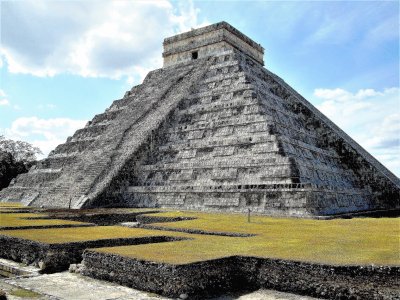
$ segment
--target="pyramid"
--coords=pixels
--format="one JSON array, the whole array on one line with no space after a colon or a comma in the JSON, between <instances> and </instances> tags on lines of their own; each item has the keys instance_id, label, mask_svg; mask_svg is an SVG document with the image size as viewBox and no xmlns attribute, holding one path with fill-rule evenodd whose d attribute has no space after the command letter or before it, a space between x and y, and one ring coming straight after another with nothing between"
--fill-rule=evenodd
<instances>
[{"instance_id":1,"label":"pyramid","mask_svg":"<svg viewBox=\"0 0 400 300\"><path fill-rule=\"evenodd\" d=\"M135 86L121 99L117 100L103 113L96 116L27 173L18 176L8 188L0 191L1 201L20 201L24 204L33 206L73 208L106 207L170 207L184 209L243 212L250 210L257 213L298 216L330 215L356 212L399 209L400 180L279 77L263 67L264 48L225 22L214 24L164 39L163 68L151 71L140 85Z\"/></svg>"}]
</instances>

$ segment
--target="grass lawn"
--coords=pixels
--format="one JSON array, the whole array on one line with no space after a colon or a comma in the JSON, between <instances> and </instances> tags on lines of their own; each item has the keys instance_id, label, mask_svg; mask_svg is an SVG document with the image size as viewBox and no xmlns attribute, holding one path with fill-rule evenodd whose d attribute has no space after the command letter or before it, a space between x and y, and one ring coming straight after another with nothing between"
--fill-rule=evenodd
<instances>
[{"instance_id":1,"label":"grass lawn","mask_svg":"<svg viewBox=\"0 0 400 300\"><path fill-rule=\"evenodd\" d=\"M194 212L167 212L156 214L158 216L175 217L180 216L195 217L199 219L186 221L152 224L166 228L183 228L222 232L234 232L256 234L256 236L243 238L200 235L191 235L194 240L142 245L98 249L97 251L113 253L142 259L181 264L227 256L237 255L284 259L318 263L325 263L337 265L400 265L399 247L400 243L400 223L398 218L366 218L350 219L318 220L287 218L277 218L262 216L252 216L251 223L247 223L247 216L235 214L217 214Z\"/></svg>"},{"instance_id":2,"label":"grass lawn","mask_svg":"<svg viewBox=\"0 0 400 300\"><path fill-rule=\"evenodd\" d=\"M21 211L25 211L33 209L32 207L28 207L21 204L22 203L14 202L0 202L0 215L1 213L16 212ZM1 215L0 217L1 219Z\"/></svg>"},{"instance_id":3,"label":"grass lawn","mask_svg":"<svg viewBox=\"0 0 400 300\"><path fill-rule=\"evenodd\" d=\"M183 236L179 233L162 232L157 230L150 230L138 228L131 228L119 226L94 226L92 227L55 228L35 229L13 230L4 230L0 232L1 235L5 235L50 244L67 243L85 241L89 241L105 239L130 238L141 237L162 236L166 235L171 236Z\"/></svg>"},{"instance_id":4,"label":"grass lawn","mask_svg":"<svg viewBox=\"0 0 400 300\"><path fill-rule=\"evenodd\" d=\"M15 202L0 202L0 208L3 207L25 207L21 204L23 203Z\"/></svg>"},{"instance_id":5,"label":"grass lawn","mask_svg":"<svg viewBox=\"0 0 400 300\"><path fill-rule=\"evenodd\" d=\"M400 218L367 218L320 220L258 216L252 216L249 224L246 214L232 214L168 211L150 215L152 216L169 217L192 217L197 219L183 221L151 224L161 227L166 230L155 230L139 228L130 228L119 226L103 226L64 228L1 230L0 234L51 244L64 243L104 239L155 236L185 237L191 240L138 245L101 248L95 250L144 260L162 262L173 264L183 264L237 255L270 258L339 265L400 265ZM0 213L0 227L35 226L70 224L84 224L80 222L64 220L27 220L22 218L46 216L45 214L17 213ZM209 232L223 232L253 234L253 237L232 237L213 235L205 235L168 231L170 229L194 229ZM138 209L126 209L126 212L138 211Z\"/></svg>"},{"instance_id":6,"label":"grass lawn","mask_svg":"<svg viewBox=\"0 0 400 300\"><path fill-rule=\"evenodd\" d=\"M65 220L49 219L25 219L27 218L31 218L44 217L48 216L46 214L28 213L6 213L2 212L4 213L0 213L0 229L3 227L16 227L35 226L39 226L62 225L72 225L70 224L76 225L85 224L85 223L74 221Z\"/></svg>"}]
</instances>

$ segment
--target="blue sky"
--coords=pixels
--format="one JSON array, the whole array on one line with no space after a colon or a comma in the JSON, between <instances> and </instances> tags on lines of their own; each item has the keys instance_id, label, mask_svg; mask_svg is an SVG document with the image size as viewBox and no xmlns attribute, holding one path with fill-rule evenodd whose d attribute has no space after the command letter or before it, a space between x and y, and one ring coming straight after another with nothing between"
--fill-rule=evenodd
<instances>
[{"instance_id":1,"label":"blue sky","mask_svg":"<svg viewBox=\"0 0 400 300\"><path fill-rule=\"evenodd\" d=\"M169 1L165 0L141 1L76 0L72 1L1 1L0 85L0 133L14 139L26 140L40 147L46 154L84 124L96 114L104 111L114 100L119 98L134 85L139 84L148 71L162 67L162 42L165 37L194 28L225 20L265 47L265 66L281 77L343 129L399 177L400 173L399 24L399 1Z\"/></svg>"}]
</instances>

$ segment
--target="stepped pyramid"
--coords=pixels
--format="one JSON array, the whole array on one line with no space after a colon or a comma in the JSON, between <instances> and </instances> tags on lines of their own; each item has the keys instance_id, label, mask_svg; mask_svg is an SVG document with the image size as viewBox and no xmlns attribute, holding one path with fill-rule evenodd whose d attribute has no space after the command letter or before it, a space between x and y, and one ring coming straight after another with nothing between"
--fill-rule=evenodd
<instances>
[{"instance_id":1,"label":"stepped pyramid","mask_svg":"<svg viewBox=\"0 0 400 300\"><path fill-rule=\"evenodd\" d=\"M164 67L150 72L141 84L128 91L122 99L114 101L104 113L97 115L83 128L54 150L32 170L17 177L11 186L0 192L2 201L19 201L32 206L81 208L115 206L138 207L170 207L187 209L233 211L251 211L260 213L299 216L328 215L351 212L399 209L400 180L280 78L263 67L264 48L225 22L222 22L164 39Z\"/></svg>"}]
</instances>

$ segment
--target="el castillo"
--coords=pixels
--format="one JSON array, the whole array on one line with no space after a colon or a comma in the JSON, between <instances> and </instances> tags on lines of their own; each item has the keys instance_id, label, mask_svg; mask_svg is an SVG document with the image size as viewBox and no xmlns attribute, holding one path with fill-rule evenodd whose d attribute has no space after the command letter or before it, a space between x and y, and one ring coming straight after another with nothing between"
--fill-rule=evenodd
<instances>
[{"instance_id":1,"label":"el castillo","mask_svg":"<svg viewBox=\"0 0 400 300\"><path fill-rule=\"evenodd\" d=\"M209 299L226 294L268 289L321 299L400 299L400 180L282 79L264 67L264 47L225 21L164 38L163 67L148 73L142 84L132 87L120 100L115 100L105 112L97 115L25 174L18 175L7 188L0 191L0 273L3 277L0 289L7 290L0 297L15 299L17 282L35 282L19 286L29 299L51 299L35 290L47 276L64 273L111 282L119 288L129 287L154 294L154 299ZM143 299L136 297L111 297L108 299Z\"/></svg>"}]
</instances>

